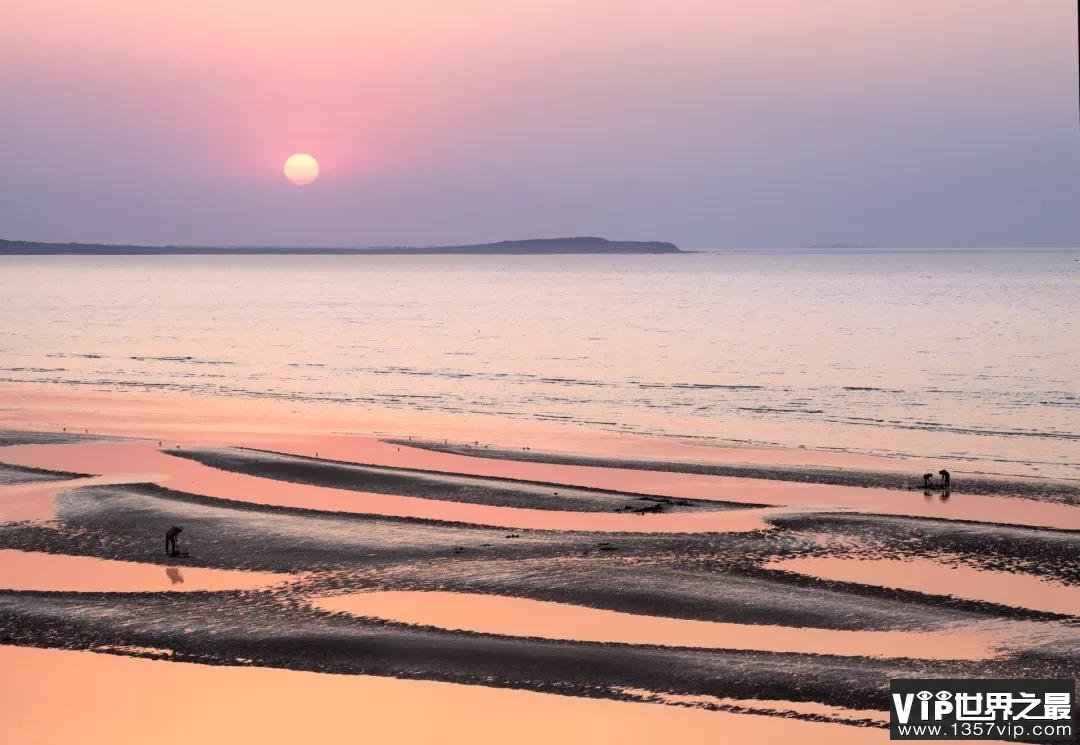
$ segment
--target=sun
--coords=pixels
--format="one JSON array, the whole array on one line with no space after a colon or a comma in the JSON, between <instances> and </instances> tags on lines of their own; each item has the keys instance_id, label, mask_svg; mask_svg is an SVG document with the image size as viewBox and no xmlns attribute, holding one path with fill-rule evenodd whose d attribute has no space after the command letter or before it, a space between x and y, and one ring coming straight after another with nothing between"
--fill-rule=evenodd
<instances>
[{"instance_id":1,"label":"sun","mask_svg":"<svg viewBox=\"0 0 1080 745\"><path fill-rule=\"evenodd\" d=\"M283 169L286 178L294 184L300 186L305 186L315 181L319 173L319 167L315 158L305 153L297 153L292 155L285 161Z\"/></svg>"}]
</instances>

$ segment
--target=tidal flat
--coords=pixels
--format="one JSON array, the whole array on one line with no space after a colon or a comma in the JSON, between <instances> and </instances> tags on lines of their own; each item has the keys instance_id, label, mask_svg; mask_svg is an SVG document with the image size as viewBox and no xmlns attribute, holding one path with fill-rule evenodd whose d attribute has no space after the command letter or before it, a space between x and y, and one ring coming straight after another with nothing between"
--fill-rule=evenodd
<instances>
[{"instance_id":1,"label":"tidal flat","mask_svg":"<svg viewBox=\"0 0 1080 745\"><path fill-rule=\"evenodd\" d=\"M1058 496L1071 485L1055 484L1044 500L1034 491L966 494L961 479L946 502L875 472L872 484L843 483L844 462L803 467L800 453L746 451L743 468L773 468L769 476L712 474L677 457L636 464L629 449L615 461L538 449L519 462L510 448L372 435L269 432L151 438L110 428L103 435L10 431L0 436L0 472L14 474L0 494L0 653L14 665L66 665L113 680L174 680L166 669L209 690L231 683L294 691L312 707L316 691L363 691L369 696L444 694L481 707L487 696L505 696L511 709L550 701L552 719L536 727L552 735L591 707L618 706L694 741L737 730L750 740L882 741L884 718L888 680L895 677L1070 677L1080 666L1080 532L1047 526L1059 513L1080 520ZM171 525L181 526L182 557L165 555L162 534ZM714 462L729 468L739 452L725 449ZM469 730L448 730L446 741L466 741ZM866 459L851 463L850 473L867 473Z\"/></svg>"}]
</instances>

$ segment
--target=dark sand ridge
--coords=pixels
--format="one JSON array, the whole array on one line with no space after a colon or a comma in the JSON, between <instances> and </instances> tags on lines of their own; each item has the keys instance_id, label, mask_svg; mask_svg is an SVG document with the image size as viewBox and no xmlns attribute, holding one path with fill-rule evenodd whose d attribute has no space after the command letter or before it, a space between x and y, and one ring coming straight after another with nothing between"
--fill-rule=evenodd
<instances>
[{"instance_id":1,"label":"dark sand ridge","mask_svg":"<svg viewBox=\"0 0 1080 745\"><path fill-rule=\"evenodd\" d=\"M442 499L437 488L422 498L363 491L363 483L351 480L347 489L308 484L312 490L325 490L341 510L453 520L508 527L616 532L729 532L767 529L774 518L792 515L852 511L864 513L992 524L1051 527L1080 531L1080 509L1060 503L966 494L960 499L925 498L922 492L733 477L530 462L478 458L386 444L378 440L362 441L343 450L339 443L323 442L340 459L331 461L295 453L294 446L283 445L286 457L301 457L313 479L334 479L333 473L340 465L400 469L420 475L491 479L497 482L550 484L553 492L559 487L639 496L641 492L694 502L719 502L733 509L713 510L669 510L665 502L649 509L662 513L641 521L642 512L569 511L479 504ZM259 476L208 467L197 460L177 458L153 450L152 456L173 462L159 465L170 473L178 472L177 461L202 469L197 482L188 482L179 488L224 497L260 490L259 501L268 503L269 486L255 487L260 482L294 488L286 504L300 506L311 504L315 493L296 490L294 482L261 478L269 474L256 462L248 460L244 468ZM216 474L252 481L241 490L234 484L229 492L207 491ZM68 464L54 449L47 453L39 451L22 462L33 465ZM343 496L351 491L362 497L356 501ZM317 476L324 467L328 474Z\"/></svg>"},{"instance_id":2,"label":"dark sand ridge","mask_svg":"<svg viewBox=\"0 0 1080 745\"><path fill-rule=\"evenodd\" d=\"M948 554L955 561L968 563L979 568L1026 572L1070 582L1080 580L1080 532L953 520L850 513L810 513L769 516L768 523L808 531L819 530L826 535L835 530L842 534L858 534L867 544L866 553L888 552L894 543L909 555ZM472 501L501 499L515 500L510 506L532 506L534 501L551 499L550 508L583 499L593 504L610 505L609 501L634 499L620 492L541 484L490 477L464 477L459 474L353 464L308 457L232 448L169 452L217 468L236 469L248 475L366 491L406 492L423 498ZM533 497L535 490L544 495L557 487L560 497ZM823 553L838 550L812 544L810 552ZM745 564L747 557L734 556L729 560ZM743 549L753 557L753 545ZM735 507L739 503L721 502ZM521 505L519 499L531 500Z\"/></svg>"},{"instance_id":3,"label":"dark sand ridge","mask_svg":"<svg viewBox=\"0 0 1080 745\"><path fill-rule=\"evenodd\" d=\"M257 504L394 517L411 517L432 521L457 522L491 526L509 530L524 528L566 531L650 533L721 532L766 530L771 526L763 519L769 515L788 514L803 508L782 507L671 512L649 515L627 511L571 511L474 504L293 483L208 467L192 459L180 458L164 453L151 441L126 441L47 445L34 444L5 447L0 455L8 463L59 470L85 470L109 476L123 476L130 484L133 468L139 468L144 475L139 481L159 483L165 481L177 490L233 501L247 501Z\"/></svg>"},{"instance_id":4,"label":"dark sand ridge","mask_svg":"<svg viewBox=\"0 0 1080 745\"><path fill-rule=\"evenodd\" d=\"M172 658L219 664L247 664L315 671L441 680L601 697L620 697L621 689L630 688L727 697L812 701L855 709L884 708L883 681L896 677L1007 677L1035 666L1048 677L1066 677L1079 661L1075 656L1020 655L976 662L896 660L816 655L650 647L632 645L553 641L440 630L323 613L269 591L171 594L151 593L0 593L0 642L76 649L148 647L172 650Z\"/></svg>"},{"instance_id":5,"label":"dark sand ridge","mask_svg":"<svg viewBox=\"0 0 1080 745\"><path fill-rule=\"evenodd\" d=\"M953 563L988 570L1030 574L1068 584L1080 584L1080 532L1026 527L880 515L840 514L778 516L770 521L780 528L818 535L818 540L807 544L806 556L849 556L857 558L876 558L939 557Z\"/></svg>"},{"instance_id":6,"label":"dark sand ridge","mask_svg":"<svg viewBox=\"0 0 1080 745\"><path fill-rule=\"evenodd\" d=\"M306 607L309 595L373 588L481 590L665 615L740 622L810 624L827 628L916 629L997 618L1051 618L1042 614L867 586L825 582L783 572L767 572L734 560L737 556L783 557L811 550L812 537L794 531L695 535L597 535L525 530L512 540L501 530L412 519L335 514L200 497L146 485L83 488L58 495L57 523L0 526L0 546L161 562L159 525L183 521L198 549L190 563L226 568L262 568L282 571L335 570L284 589L238 593L192 593L166 598L154 593L0 593L0 642L69 648L154 647L177 650L177 658L235 665L240 657L264 666L448 680L603 697L622 697L626 688L733 697L812 701L854 708L882 707L882 682L890 677L1061 675L1077 666L1077 650L1065 644L979 663L899 661L757 652L725 652L550 641L444 631L320 614Z\"/></svg>"},{"instance_id":7,"label":"dark sand ridge","mask_svg":"<svg viewBox=\"0 0 1080 745\"><path fill-rule=\"evenodd\" d=\"M42 444L69 444L114 438L97 435L14 430L0 430L0 448L15 445ZM0 462L0 486L45 481L82 478L89 476L89 474L66 471L43 469Z\"/></svg>"},{"instance_id":8,"label":"dark sand ridge","mask_svg":"<svg viewBox=\"0 0 1080 745\"><path fill-rule=\"evenodd\" d=\"M53 520L55 516L55 501L57 496L64 492L83 487L124 484L143 483L153 479L154 474L128 474L126 475L92 476L69 479L51 479L11 485L0 485L0 524L26 522L39 524Z\"/></svg>"},{"instance_id":9,"label":"dark sand ridge","mask_svg":"<svg viewBox=\"0 0 1080 745\"><path fill-rule=\"evenodd\" d=\"M123 438L112 436L86 433L37 431L29 430L0 430L0 447L14 445L37 444L69 444L73 443L103 440L118 440Z\"/></svg>"},{"instance_id":10,"label":"dark sand ridge","mask_svg":"<svg viewBox=\"0 0 1080 745\"><path fill-rule=\"evenodd\" d=\"M918 558L928 555L945 555L948 560L985 569L1026 572L1067 582L1077 581L1078 557L1075 532L967 523L953 521L850 514L804 515L771 516L770 523L804 531L858 536L866 547L862 555L888 555L897 553ZM784 552L777 553L769 547L769 541L754 541L739 548L740 553L725 555L727 566L753 564L755 560L769 561L774 559L837 552L836 547L823 546L816 540L804 546L787 546ZM685 562L703 562L700 545L692 544L692 550L687 549ZM472 550L476 541L454 542L453 552ZM598 547L602 542L598 538L594 541L575 541L574 546ZM760 557L758 549L763 546L767 549ZM236 506L237 502L226 500L225 504ZM490 555L491 547L480 546ZM308 460L313 465L319 465L317 460ZM641 545L651 545L656 542L648 541ZM258 478L252 484L257 489Z\"/></svg>"},{"instance_id":11,"label":"dark sand ridge","mask_svg":"<svg viewBox=\"0 0 1080 745\"><path fill-rule=\"evenodd\" d=\"M844 630L931 630L958 623L1003 619L1051 620L1064 618L1058 614L889 588L877 585L824 580L796 573L756 568L707 569L680 565L677 560L658 558L648 563L590 557L579 562L556 558L521 561L480 560L419 568L402 564L360 577L346 574L326 578L312 584L342 592L360 582L371 582L381 589L442 590L523 597L625 612L673 618Z\"/></svg>"},{"instance_id":12,"label":"dark sand ridge","mask_svg":"<svg viewBox=\"0 0 1080 745\"><path fill-rule=\"evenodd\" d=\"M512 529L525 528L565 531L679 533L758 531L772 527L772 518L797 514L845 511L994 524L1033 526L1080 531L1080 508L1060 503L964 494L950 500L923 496L922 492L735 477L486 459L391 445L365 437L358 452L355 444L343 450L340 443L325 443L345 461L353 462L352 454L362 455L363 464L397 468L417 468L469 477L495 478L515 483L523 477L533 482L612 492L646 491L680 500L739 503L744 509L663 511L653 515L629 511L572 511L489 505L294 483L209 467L193 459L175 457L159 450L149 441L104 442L52 445L22 445L2 449L4 461L25 466L130 476L135 464L151 476L140 480L158 482L165 480L175 489L230 500L338 511L471 523Z\"/></svg>"},{"instance_id":13,"label":"dark sand ridge","mask_svg":"<svg viewBox=\"0 0 1080 745\"><path fill-rule=\"evenodd\" d=\"M326 672L383 675L533 689L579 695L612 697L616 688L640 688L745 698L778 698L858 708L880 707L883 703L880 681L909 672L970 672L990 663L934 663L749 652L723 652L591 643L558 642L455 632L372 621L320 612L266 592L161 594L33 593L0 592L0 642L87 650L99 647L149 647L173 650L173 659L237 665L239 657L257 665Z\"/></svg>"},{"instance_id":14,"label":"dark sand ridge","mask_svg":"<svg viewBox=\"0 0 1080 745\"><path fill-rule=\"evenodd\" d=\"M0 463L0 486L72 479L84 477L86 475L69 472L64 472Z\"/></svg>"},{"instance_id":15,"label":"dark sand ridge","mask_svg":"<svg viewBox=\"0 0 1080 745\"><path fill-rule=\"evenodd\" d=\"M458 681L598 697L623 698L628 688L694 695L820 702L837 706L881 709L889 676L1070 677L1080 665L1077 640L1053 615L860 583L828 581L761 567L771 560L823 554L925 557L1066 577L1078 566L1075 533L941 520L847 514L807 514L769 517L774 529L737 534L636 534L509 530L421 519L339 513L260 505L260 480L248 477L235 501L181 493L156 486L96 486L58 494L55 522L0 526L0 546L162 563L160 525L181 522L195 555L184 562L210 567L319 572L287 587L266 591L195 593L170 598L161 593L0 593L0 642L132 652L134 646L174 649L178 659ZM323 614L308 607L314 597L376 588L486 592L673 617L843 629L919 630L968 627L1023 618L1039 629L1028 647L982 662L935 662L750 651L740 652L554 641L458 632Z\"/></svg>"},{"instance_id":16,"label":"dark sand ridge","mask_svg":"<svg viewBox=\"0 0 1080 745\"><path fill-rule=\"evenodd\" d=\"M341 592L362 589L444 589L523 596L654 615L745 623L808 625L840 629L929 629L957 621L993 618L1053 618L1047 614L915 593L819 580L796 574L761 570L754 564L809 554L814 536L774 537L771 531L754 534L667 535L623 534L603 536L542 531L505 532L476 526L374 516L340 515L214 499L171 491L152 485L86 487L58 495L57 522L47 525L28 523L0 526L0 547L79 554L132 561L171 563L161 552L161 525L183 524L189 544L198 548L183 564L231 569L254 569L283 572L328 571L333 573L311 583L320 591Z\"/></svg>"},{"instance_id":17,"label":"dark sand ridge","mask_svg":"<svg viewBox=\"0 0 1080 745\"><path fill-rule=\"evenodd\" d=\"M1059 613L1080 618L1080 584L1069 585L1044 578L1010 572L978 569L956 564L947 564L927 558L908 557L893 559L886 558L816 557L811 556L778 561L770 564L766 568L795 572L823 579L879 585L964 598L972 598L1014 606Z\"/></svg>"},{"instance_id":18,"label":"dark sand ridge","mask_svg":"<svg viewBox=\"0 0 1080 745\"><path fill-rule=\"evenodd\" d=\"M311 599L313 608L404 624L506 636L637 645L899 659L983 660L1006 653L1021 638L1024 649L1031 646L1028 635L1044 631L1039 624L995 622L954 626L935 631L832 630L815 628L678 619L620 612L577 605L491 594L404 590L364 591Z\"/></svg>"},{"instance_id":19,"label":"dark sand ridge","mask_svg":"<svg viewBox=\"0 0 1080 745\"><path fill-rule=\"evenodd\" d=\"M561 484L465 475L451 473L343 462L247 448L190 448L164 450L170 455L191 459L209 467L288 482L369 492L497 506L580 512L672 512L706 510L741 509L767 506L757 504L685 499L659 495L641 494L575 487Z\"/></svg>"},{"instance_id":20,"label":"dark sand ridge","mask_svg":"<svg viewBox=\"0 0 1080 745\"><path fill-rule=\"evenodd\" d=\"M326 570L391 561L450 557L467 552L501 556L524 556L588 550L604 541L594 534L539 531L517 531L466 524L284 507L221 499L171 490L151 483L118 486L77 488L56 495L56 520L46 524L27 523L0 525L0 541L5 547L31 549L38 540L47 551L78 553L132 561L169 563L162 552L163 526L183 524L185 545L197 545L196 554L183 562L192 565L280 571Z\"/></svg>"},{"instance_id":21,"label":"dark sand ridge","mask_svg":"<svg viewBox=\"0 0 1080 745\"><path fill-rule=\"evenodd\" d=\"M391 438L383 441L396 445L420 448L437 452L475 457L551 464L587 466L748 478L845 486L874 487L902 490L921 489L921 473L870 470L754 464L729 464L585 455L439 442L429 440ZM954 492L969 494L1023 498L1080 506L1080 484L1069 481L1013 477L994 477L965 473L955 484ZM948 459L937 459L946 464Z\"/></svg>"}]
</instances>

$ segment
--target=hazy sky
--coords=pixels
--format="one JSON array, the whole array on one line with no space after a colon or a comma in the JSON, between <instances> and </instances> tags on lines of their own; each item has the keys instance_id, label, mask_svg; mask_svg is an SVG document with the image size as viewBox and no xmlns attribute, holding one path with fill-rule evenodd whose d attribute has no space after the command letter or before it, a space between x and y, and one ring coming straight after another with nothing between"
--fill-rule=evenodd
<instances>
[{"instance_id":1,"label":"hazy sky","mask_svg":"<svg viewBox=\"0 0 1080 745\"><path fill-rule=\"evenodd\" d=\"M425 244L580 234L675 241L686 247L783 246L838 242L912 246L1080 245L1080 127L1077 96L1076 3L1071 0L311 0L286 3L269 0L0 0L0 237L68 241L328 245ZM309 187L294 187L280 172L285 158L298 150L317 157L322 175Z\"/></svg>"}]
</instances>

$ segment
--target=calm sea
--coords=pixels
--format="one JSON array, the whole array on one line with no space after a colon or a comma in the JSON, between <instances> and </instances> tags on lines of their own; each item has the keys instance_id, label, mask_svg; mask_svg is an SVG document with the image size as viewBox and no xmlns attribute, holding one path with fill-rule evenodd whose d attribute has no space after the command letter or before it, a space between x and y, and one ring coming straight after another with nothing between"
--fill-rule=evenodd
<instances>
[{"instance_id":1,"label":"calm sea","mask_svg":"<svg viewBox=\"0 0 1080 745\"><path fill-rule=\"evenodd\" d=\"M875 253L708 253L666 256L440 257L5 257L0 260L0 380L125 389L187 391L210 395L357 402L380 408L469 412L509 418L558 420L600 429L680 437L965 458L982 471L1080 476L1080 264L1077 252Z\"/></svg>"}]
</instances>

